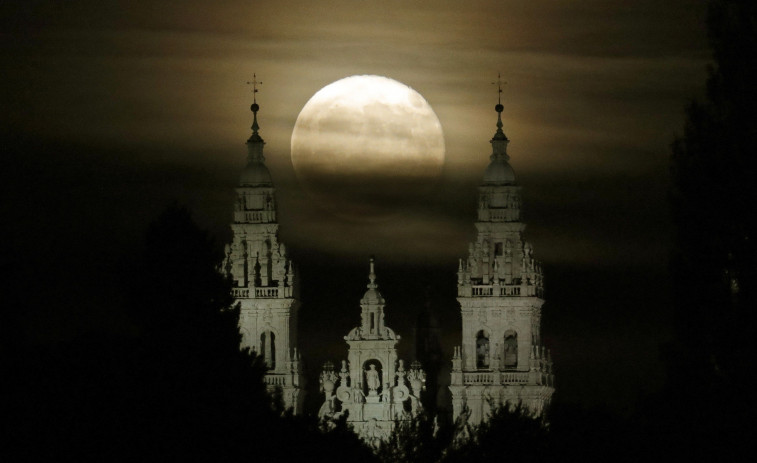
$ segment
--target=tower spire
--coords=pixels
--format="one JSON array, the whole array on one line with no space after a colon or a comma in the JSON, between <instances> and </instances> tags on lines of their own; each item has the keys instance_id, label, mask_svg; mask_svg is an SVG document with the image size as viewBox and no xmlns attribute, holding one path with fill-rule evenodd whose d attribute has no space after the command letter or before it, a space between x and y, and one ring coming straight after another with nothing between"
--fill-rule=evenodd
<instances>
[{"instance_id":1,"label":"tower spire","mask_svg":"<svg viewBox=\"0 0 757 463\"><path fill-rule=\"evenodd\" d=\"M498 114L497 119L497 130L492 140L503 140L507 141L508 139L502 130L503 125L501 119L501 114L504 108L501 103L501 99L503 82L501 78L501 74L498 72L498 78L497 82L492 82L492 84L496 84L498 88L498 102L495 106L495 110ZM508 84L505 81L504 84Z\"/></svg>"},{"instance_id":2,"label":"tower spire","mask_svg":"<svg viewBox=\"0 0 757 463\"><path fill-rule=\"evenodd\" d=\"M501 102L502 86L507 83L502 81L501 74L498 73L498 77L497 82L491 82L497 85L498 95L498 103L494 106L497 113L497 129L494 135L490 141L492 145L492 153L490 157L491 162L490 166L487 170L487 174L493 174L495 170L500 173L506 171L512 173L512 169L507 163L510 157L507 153L507 148L509 140L502 129L503 125L501 115L504 108ZM502 175L495 175L501 180Z\"/></svg>"},{"instance_id":3,"label":"tower spire","mask_svg":"<svg viewBox=\"0 0 757 463\"><path fill-rule=\"evenodd\" d=\"M257 80L256 74L254 72L252 80L245 83L253 86L253 102L250 108L253 113L252 133L247 141L248 149L248 163L262 163L266 160L263 155L263 146L265 142L259 134L259 127L257 119L257 113L259 110L259 106L256 101L256 93L259 91L257 86L262 85L262 82Z\"/></svg>"},{"instance_id":4,"label":"tower spire","mask_svg":"<svg viewBox=\"0 0 757 463\"><path fill-rule=\"evenodd\" d=\"M368 290L373 290L377 289L378 285L375 283L376 277L374 265L374 258L370 256L370 263L369 282L367 286Z\"/></svg>"},{"instance_id":5,"label":"tower spire","mask_svg":"<svg viewBox=\"0 0 757 463\"><path fill-rule=\"evenodd\" d=\"M299 279L296 269L284 243L280 240L276 201L276 193L269 169L265 166L263 154L264 142L260 136L257 115L260 108L255 98L261 83L253 73L253 78L245 83L251 86L253 101L250 107L253 114L252 135L246 140L247 162L240 175L236 190L237 196L234 205L234 216L231 228L233 235L232 241L226 248L228 276L233 283L232 294L238 303L241 346L257 351L265 361L267 368L265 375L266 389L276 397L280 397L285 408L292 408L295 415L302 413L302 385L304 381L297 342Z\"/></svg>"},{"instance_id":6,"label":"tower spire","mask_svg":"<svg viewBox=\"0 0 757 463\"><path fill-rule=\"evenodd\" d=\"M262 85L262 82L257 80L256 74L254 72L252 81L247 81L246 83L253 86L253 103L251 106L251 110L253 113L253 123L251 127L253 132L251 136L248 140L248 143L257 142L264 143L263 139L258 135L259 126L257 120L257 113L259 110L259 106L256 101L256 95L258 91L258 85ZM262 157L262 150L261 155Z\"/></svg>"},{"instance_id":7,"label":"tower spire","mask_svg":"<svg viewBox=\"0 0 757 463\"><path fill-rule=\"evenodd\" d=\"M377 286L374 259L371 255L370 261L369 280L366 291L360 302L361 308L362 329L361 334L364 338L378 339L383 338L385 334L384 325L384 317L383 310L385 302Z\"/></svg>"}]
</instances>

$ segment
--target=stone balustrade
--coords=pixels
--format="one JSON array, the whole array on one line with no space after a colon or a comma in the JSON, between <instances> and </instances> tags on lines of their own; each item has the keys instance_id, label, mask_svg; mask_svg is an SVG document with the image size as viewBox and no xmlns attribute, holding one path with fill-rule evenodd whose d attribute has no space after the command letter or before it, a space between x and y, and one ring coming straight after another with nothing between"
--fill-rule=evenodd
<instances>
[{"instance_id":1,"label":"stone balustrade","mask_svg":"<svg viewBox=\"0 0 757 463\"><path fill-rule=\"evenodd\" d=\"M458 296L477 297L491 297L498 296L505 297L528 296L542 297L543 289L541 286L525 285L516 284L518 285L463 285L458 287Z\"/></svg>"},{"instance_id":2,"label":"stone balustrade","mask_svg":"<svg viewBox=\"0 0 757 463\"><path fill-rule=\"evenodd\" d=\"M279 287L268 288L270 287L263 287L261 288L255 288L255 298L279 298Z\"/></svg>"},{"instance_id":3,"label":"stone balustrade","mask_svg":"<svg viewBox=\"0 0 757 463\"><path fill-rule=\"evenodd\" d=\"M245 298L268 299L273 299L283 297L292 297L292 287L256 287L254 288L232 288L232 296L235 298Z\"/></svg>"},{"instance_id":4,"label":"stone balustrade","mask_svg":"<svg viewBox=\"0 0 757 463\"><path fill-rule=\"evenodd\" d=\"M490 384L494 383L495 377L497 373L493 372L465 372L464 375L464 384L468 385L485 384Z\"/></svg>"},{"instance_id":5,"label":"stone balustrade","mask_svg":"<svg viewBox=\"0 0 757 463\"><path fill-rule=\"evenodd\" d=\"M273 374L267 374L264 378L264 383L268 386L280 386L282 387L291 385L291 375Z\"/></svg>"},{"instance_id":6,"label":"stone balustrade","mask_svg":"<svg viewBox=\"0 0 757 463\"><path fill-rule=\"evenodd\" d=\"M478 210L478 217L479 221L502 222L512 222L517 220L519 216L519 211L515 208L487 208Z\"/></svg>"},{"instance_id":7,"label":"stone balustrade","mask_svg":"<svg viewBox=\"0 0 757 463\"><path fill-rule=\"evenodd\" d=\"M236 223L271 223L276 221L276 212L273 210L263 211L235 211L234 215L234 219Z\"/></svg>"},{"instance_id":8,"label":"stone balustrade","mask_svg":"<svg viewBox=\"0 0 757 463\"><path fill-rule=\"evenodd\" d=\"M489 285L475 285L471 287L471 296L494 296L493 286Z\"/></svg>"},{"instance_id":9,"label":"stone balustrade","mask_svg":"<svg viewBox=\"0 0 757 463\"><path fill-rule=\"evenodd\" d=\"M468 385L515 384L529 384L530 373L517 371L505 372L481 371L479 372L465 372L463 375L463 384Z\"/></svg>"},{"instance_id":10,"label":"stone balustrade","mask_svg":"<svg viewBox=\"0 0 757 463\"><path fill-rule=\"evenodd\" d=\"M501 384L524 384L528 383L529 379L529 372L501 372Z\"/></svg>"},{"instance_id":11,"label":"stone balustrade","mask_svg":"<svg viewBox=\"0 0 757 463\"><path fill-rule=\"evenodd\" d=\"M491 208L488 210L489 220L492 221L512 221L516 211L509 209L497 209Z\"/></svg>"},{"instance_id":12,"label":"stone balustrade","mask_svg":"<svg viewBox=\"0 0 757 463\"><path fill-rule=\"evenodd\" d=\"M249 294L250 292L248 288L233 288L232 291L232 296L235 298L249 298Z\"/></svg>"}]
</instances>

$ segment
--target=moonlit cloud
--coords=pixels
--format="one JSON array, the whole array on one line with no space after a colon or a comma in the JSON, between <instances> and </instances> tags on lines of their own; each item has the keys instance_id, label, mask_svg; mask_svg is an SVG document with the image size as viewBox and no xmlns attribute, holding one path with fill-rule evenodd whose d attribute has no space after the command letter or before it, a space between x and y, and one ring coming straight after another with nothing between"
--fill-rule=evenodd
<instances>
[{"instance_id":1,"label":"moonlit cloud","mask_svg":"<svg viewBox=\"0 0 757 463\"><path fill-rule=\"evenodd\" d=\"M119 319L103 315L118 281L124 253L134 248L147 223L173 199L190 206L201 225L228 240L235 184L246 157L245 141L250 134L252 93L245 83L255 72L263 84L258 95L260 132L266 142L265 156L277 189L282 239L300 260L338 266L341 260L363 265L366 254L375 254L381 263L432 263L454 285L454 268L475 233L475 195L491 151L489 141L495 131L496 75L503 73L503 120L513 167L523 188L526 236L545 265L548 296L545 324L574 326L570 333L553 330L555 353L562 351L562 367L574 372L563 376L565 394L596 396L595 381L582 381L587 365L618 365L617 349L627 348L627 322L598 333L595 315L651 318L665 310L664 276L670 235L667 202L669 144L682 127L684 105L702 92L709 57L704 30L705 2L698 0L542 0L534 3L517 0L360 1L350 0L218 0L83 0L75 2L37 0L0 4L0 52L4 61L2 123L5 200L1 208L11 239L33 280L46 281L37 268L73 280L100 278L86 318L79 293L67 298L77 302L76 314L52 309L37 314L39 330L53 333L97 319L121 326ZM344 77L361 74L384 75L411 86L429 102L441 124L446 152L440 180L411 195L401 182L374 205L392 212L368 217L340 213L339 208L365 212L359 188L347 188L336 211L306 194L290 159L291 136L299 112L319 89ZM661 331L649 324L643 336L647 370L624 369L610 382L604 370L595 373L613 397L637 386L632 374L654 382L652 349ZM311 304L312 308L355 307L340 294ZM456 312L452 313L444 338L455 343ZM66 278L49 283L57 298L66 289ZM302 312L314 323L322 322L315 310ZM412 304L398 296L389 304L406 304L408 318ZM322 335L304 328L302 337ZM615 342L616 349L591 349Z\"/></svg>"},{"instance_id":2,"label":"moonlit cloud","mask_svg":"<svg viewBox=\"0 0 757 463\"><path fill-rule=\"evenodd\" d=\"M701 21L704 8L692 1L651 2L592 1L576 3L553 0L531 6L512 1L434 2L434 9L423 3L396 1L377 4L349 1L317 2L218 2L210 9L202 2L81 2L74 12L50 1L17 13L15 25L6 32L3 49L16 65L6 80L8 111L3 115L10 129L98 147L133 147L134 157L225 168L232 174L244 161L243 143L250 126L248 76L256 71L264 82L259 95L261 133L267 142L266 155L282 195L302 195L289 158L289 139L298 113L314 93L329 83L352 74L382 74L411 85L425 97L437 113L445 134L446 153L445 178L462 180L467 187L475 186L488 160L495 119L493 79L501 71L507 83L503 94L505 131L511 138L510 152L516 173L561 172L567 176L600 175L665 170L668 144L681 125L683 105L697 92L705 75L705 55ZM459 199L443 188L436 198L410 198L418 204ZM297 229L312 239L319 234L301 226ZM288 213L300 218L297 206ZM447 216L449 223L457 223L457 217Z\"/></svg>"}]
</instances>

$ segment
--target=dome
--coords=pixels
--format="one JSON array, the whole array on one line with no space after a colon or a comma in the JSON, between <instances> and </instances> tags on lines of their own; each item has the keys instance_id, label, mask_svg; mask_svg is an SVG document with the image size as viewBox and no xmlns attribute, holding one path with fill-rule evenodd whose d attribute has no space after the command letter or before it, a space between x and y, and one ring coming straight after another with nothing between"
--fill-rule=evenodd
<instances>
[{"instance_id":1,"label":"dome","mask_svg":"<svg viewBox=\"0 0 757 463\"><path fill-rule=\"evenodd\" d=\"M361 300L361 304L384 304L384 300L380 292L376 289L368 289Z\"/></svg>"},{"instance_id":2,"label":"dome","mask_svg":"<svg viewBox=\"0 0 757 463\"><path fill-rule=\"evenodd\" d=\"M494 159L489 165L485 171L483 180L485 184L499 185L508 184L515 184L515 175L513 170L509 163L503 159Z\"/></svg>"},{"instance_id":3,"label":"dome","mask_svg":"<svg viewBox=\"0 0 757 463\"><path fill-rule=\"evenodd\" d=\"M243 171L240 177L240 185L247 186L261 186L265 185L269 186L272 185L271 175L267 167L263 163L255 162L250 162Z\"/></svg>"}]
</instances>

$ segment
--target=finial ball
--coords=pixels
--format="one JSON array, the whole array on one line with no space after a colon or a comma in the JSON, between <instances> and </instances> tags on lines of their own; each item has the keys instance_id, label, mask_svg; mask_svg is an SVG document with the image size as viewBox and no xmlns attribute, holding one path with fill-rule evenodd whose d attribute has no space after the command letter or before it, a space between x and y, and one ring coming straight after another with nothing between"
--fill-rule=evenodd
<instances>
[{"instance_id":1,"label":"finial ball","mask_svg":"<svg viewBox=\"0 0 757 463\"><path fill-rule=\"evenodd\" d=\"M495 111L499 113L501 113L502 112L504 108L502 104L497 104L495 107Z\"/></svg>"},{"instance_id":2,"label":"finial ball","mask_svg":"<svg viewBox=\"0 0 757 463\"><path fill-rule=\"evenodd\" d=\"M251 106L251 111L253 112L257 112L259 109L259 105L257 103L253 103Z\"/></svg>"}]
</instances>

